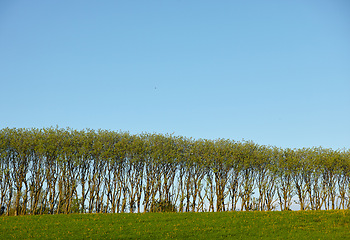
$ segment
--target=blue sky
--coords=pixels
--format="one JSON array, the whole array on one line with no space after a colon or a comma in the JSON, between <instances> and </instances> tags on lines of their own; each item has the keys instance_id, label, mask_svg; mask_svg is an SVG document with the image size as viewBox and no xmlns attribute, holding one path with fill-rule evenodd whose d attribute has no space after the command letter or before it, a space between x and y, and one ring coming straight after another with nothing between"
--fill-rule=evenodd
<instances>
[{"instance_id":1,"label":"blue sky","mask_svg":"<svg viewBox=\"0 0 350 240\"><path fill-rule=\"evenodd\" d=\"M212 139L225 138L236 140L251 140L262 145L297 148L319 146L336 149L350 147L350 2L346 0L240 1L175 0L123 1L73 1L1 0L0 8L0 127L70 127L76 129L90 128L128 131L133 134L145 132L170 133L187 137Z\"/></svg>"}]
</instances>

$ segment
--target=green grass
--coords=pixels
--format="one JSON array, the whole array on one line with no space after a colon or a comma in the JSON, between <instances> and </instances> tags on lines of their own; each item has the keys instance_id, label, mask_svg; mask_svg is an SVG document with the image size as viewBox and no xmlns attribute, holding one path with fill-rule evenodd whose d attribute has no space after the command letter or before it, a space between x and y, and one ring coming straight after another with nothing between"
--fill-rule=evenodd
<instances>
[{"instance_id":1,"label":"green grass","mask_svg":"<svg viewBox=\"0 0 350 240\"><path fill-rule=\"evenodd\" d=\"M339 210L337 211L312 211L258 212L231 212L209 213L157 213L135 214L81 214L59 215L44 215L26 216L0 217L0 239L127 239L168 239L172 238L179 239L350 239L350 210Z\"/></svg>"}]
</instances>

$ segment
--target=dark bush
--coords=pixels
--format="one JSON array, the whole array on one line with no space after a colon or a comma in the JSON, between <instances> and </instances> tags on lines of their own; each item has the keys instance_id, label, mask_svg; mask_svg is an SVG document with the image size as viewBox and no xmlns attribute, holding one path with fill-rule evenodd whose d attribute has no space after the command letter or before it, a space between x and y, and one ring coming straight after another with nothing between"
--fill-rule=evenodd
<instances>
[{"instance_id":1,"label":"dark bush","mask_svg":"<svg viewBox=\"0 0 350 240\"><path fill-rule=\"evenodd\" d=\"M159 200L154 203L152 208L151 211L152 212L177 212L177 208L176 207L171 201L163 200Z\"/></svg>"},{"instance_id":2,"label":"dark bush","mask_svg":"<svg viewBox=\"0 0 350 240\"><path fill-rule=\"evenodd\" d=\"M0 209L0 215L3 215L5 212L6 207L4 206L3 205Z\"/></svg>"}]
</instances>

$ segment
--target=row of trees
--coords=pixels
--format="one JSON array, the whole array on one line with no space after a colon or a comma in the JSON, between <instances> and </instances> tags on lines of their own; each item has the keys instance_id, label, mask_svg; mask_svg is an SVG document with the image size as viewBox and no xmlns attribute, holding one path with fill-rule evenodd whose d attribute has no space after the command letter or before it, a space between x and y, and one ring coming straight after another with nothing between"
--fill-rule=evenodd
<instances>
[{"instance_id":1,"label":"row of trees","mask_svg":"<svg viewBox=\"0 0 350 240\"><path fill-rule=\"evenodd\" d=\"M0 130L0 205L6 215L37 214L53 214L78 212L82 213L168 211L212 211L253 210L268 211L277 209L288 210L293 203L299 204L301 210L334 209L350 209L350 151L319 148L285 149L257 145L252 142L239 142L224 139L212 140L195 139L159 134L148 134L132 135L126 132L63 129L55 128L33 129L12 129L6 128Z\"/></svg>"}]
</instances>

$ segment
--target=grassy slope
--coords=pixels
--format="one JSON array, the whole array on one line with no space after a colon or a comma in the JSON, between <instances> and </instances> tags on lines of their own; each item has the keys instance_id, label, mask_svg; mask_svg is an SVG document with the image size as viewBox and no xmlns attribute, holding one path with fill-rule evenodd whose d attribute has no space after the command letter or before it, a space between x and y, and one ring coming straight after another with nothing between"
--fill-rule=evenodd
<instances>
[{"instance_id":1,"label":"grassy slope","mask_svg":"<svg viewBox=\"0 0 350 240\"><path fill-rule=\"evenodd\" d=\"M340 210L338 211L312 211L280 212L232 212L210 213L157 213L135 214L86 214L52 215L21 216L13 217L0 217L0 239L10 239L14 238L25 239L107 239L166 239L170 238L183 239L286 239L350 239L350 210Z\"/></svg>"}]
</instances>

